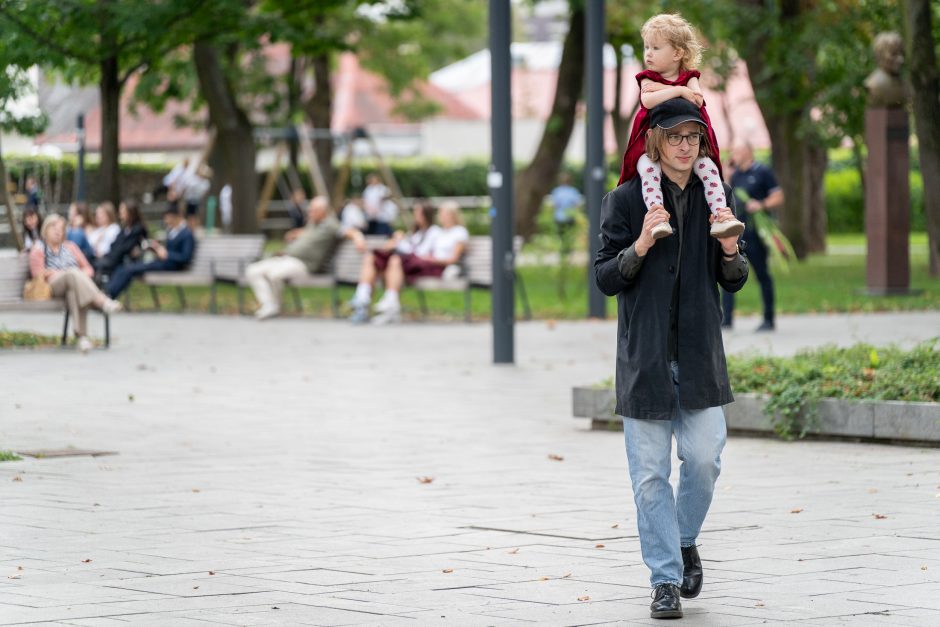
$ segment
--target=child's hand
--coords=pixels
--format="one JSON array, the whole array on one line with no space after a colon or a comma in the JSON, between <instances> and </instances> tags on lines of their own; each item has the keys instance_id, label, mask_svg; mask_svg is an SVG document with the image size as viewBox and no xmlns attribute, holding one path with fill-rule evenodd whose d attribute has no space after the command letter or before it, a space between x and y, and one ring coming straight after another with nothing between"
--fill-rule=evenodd
<instances>
[{"instance_id":1,"label":"child's hand","mask_svg":"<svg viewBox=\"0 0 940 627\"><path fill-rule=\"evenodd\" d=\"M687 87L682 87L680 93L682 98L684 98L695 104L699 104L696 101L696 95L694 91Z\"/></svg>"},{"instance_id":2,"label":"child's hand","mask_svg":"<svg viewBox=\"0 0 940 627\"><path fill-rule=\"evenodd\" d=\"M700 107L702 106L704 102L704 98L702 94L698 92L693 92L694 98L693 102L697 105L696 106Z\"/></svg>"}]
</instances>

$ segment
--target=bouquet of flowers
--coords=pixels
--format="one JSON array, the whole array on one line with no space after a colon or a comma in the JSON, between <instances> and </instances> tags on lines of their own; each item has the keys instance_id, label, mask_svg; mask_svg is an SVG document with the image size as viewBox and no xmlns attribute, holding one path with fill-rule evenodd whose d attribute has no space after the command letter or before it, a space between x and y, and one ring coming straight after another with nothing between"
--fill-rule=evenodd
<instances>
[{"instance_id":1,"label":"bouquet of flowers","mask_svg":"<svg viewBox=\"0 0 940 627\"><path fill-rule=\"evenodd\" d=\"M750 215L758 236L770 252L770 264L777 270L785 274L789 274L789 262L797 258L791 244L772 218L763 209ZM735 188L734 192L746 202L751 199L746 191L740 188Z\"/></svg>"}]
</instances>

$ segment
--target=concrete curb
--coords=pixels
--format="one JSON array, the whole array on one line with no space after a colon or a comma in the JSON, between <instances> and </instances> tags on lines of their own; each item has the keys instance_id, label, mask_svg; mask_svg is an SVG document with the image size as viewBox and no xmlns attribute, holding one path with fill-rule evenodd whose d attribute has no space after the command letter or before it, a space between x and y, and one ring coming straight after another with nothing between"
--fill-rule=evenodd
<instances>
[{"instance_id":1,"label":"concrete curb","mask_svg":"<svg viewBox=\"0 0 940 627\"><path fill-rule=\"evenodd\" d=\"M818 406L818 427L807 432L813 435L858 438L869 440L895 440L940 443L940 403L889 401L851 401L839 399L822 399ZM615 403L613 390L576 386L573 390L573 413L575 417L592 418L592 429L618 429L618 420L613 411ZM733 431L774 433L769 418L763 411L767 398L761 394L735 394L736 402L724 407L728 428Z\"/></svg>"}]
</instances>

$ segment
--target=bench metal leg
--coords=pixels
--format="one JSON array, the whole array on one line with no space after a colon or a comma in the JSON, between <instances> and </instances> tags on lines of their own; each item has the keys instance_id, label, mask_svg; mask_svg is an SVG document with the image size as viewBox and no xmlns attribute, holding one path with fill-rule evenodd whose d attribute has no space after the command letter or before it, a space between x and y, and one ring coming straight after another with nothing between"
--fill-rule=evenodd
<instances>
[{"instance_id":1,"label":"bench metal leg","mask_svg":"<svg viewBox=\"0 0 940 627\"><path fill-rule=\"evenodd\" d=\"M296 286L291 285L290 289L292 293L295 307L299 315L303 313L303 306L299 290Z\"/></svg>"},{"instance_id":2,"label":"bench metal leg","mask_svg":"<svg viewBox=\"0 0 940 627\"><path fill-rule=\"evenodd\" d=\"M159 298L156 286L151 285L149 286L154 306L156 310L160 310L160 305Z\"/></svg>"},{"instance_id":3,"label":"bench metal leg","mask_svg":"<svg viewBox=\"0 0 940 627\"><path fill-rule=\"evenodd\" d=\"M110 348L110 319L108 313L102 313L104 318L105 336L105 348Z\"/></svg>"},{"instance_id":4,"label":"bench metal leg","mask_svg":"<svg viewBox=\"0 0 940 627\"><path fill-rule=\"evenodd\" d=\"M210 286L210 313L217 314L217 283L214 278Z\"/></svg>"},{"instance_id":5,"label":"bench metal leg","mask_svg":"<svg viewBox=\"0 0 940 627\"><path fill-rule=\"evenodd\" d=\"M472 289L469 285L465 291L465 322L470 323L472 320L472 303L471 298Z\"/></svg>"},{"instance_id":6,"label":"bench metal leg","mask_svg":"<svg viewBox=\"0 0 940 627\"><path fill-rule=\"evenodd\" d=\"M526 320L532 320L532 314L523 279L519 273L515 273L515 283L523 304L524 314Z\"/></svg>"},{"instance_id":7,"label":"bench metal leg","mask_svg":"<svg viewBox=\"0 0 940 627\"><path fill-rule=\"evenodd\" d=\"M67 338L68 326L70 315L69 309L67 307L64 315L64 319L63 330L61 340L61 346L67 346Z\"/></svg>"},{"instance_id":8,"label":"bench metal leg","mask_svg":"<svg viewBox=\"0 0 940 627\"><path fill-rule=\"evenodd\" d=\"M181 311L185 311L186 307L186 302L184 292L182 286L176 286L177 293Z\"/></svg>"},{"instance_id":9,"label":"bench metal leg","mask_svg":"<svg viewBox=\"0 0 940 627\"><path fill-rule=\"evenodd\" d=\"M423 318L428 318L429 312L425 296L423 290L418 289L417 293Z\"/></svg>"}]
</instances>

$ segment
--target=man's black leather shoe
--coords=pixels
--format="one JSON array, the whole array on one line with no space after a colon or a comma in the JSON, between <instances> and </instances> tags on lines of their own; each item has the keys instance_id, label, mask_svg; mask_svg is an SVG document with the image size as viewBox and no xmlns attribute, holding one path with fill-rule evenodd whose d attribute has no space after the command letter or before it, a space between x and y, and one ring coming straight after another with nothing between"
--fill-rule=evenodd
<instances>
[{"instance_id":1,"label":"man's black leather shoe","mask_svg":"<svg viewBox=\"0 0 940 627\"><path fill-rule=\"evenodd\" d=\"M666 583L656 586L653 593L653 601L651 604L651 618L658 619L682 618L683 614L679 594L679 587L673 584Z\"/></svg>"},{"instance_id":2,"label":"man's black leather shoe","mask_svg":"<svg viewBox=\"0 0 940 627\"><path fill-rule=\"evenodd\" d=\"M703 581L703 573L701 561L696 546L682 547L681 550L683 562L683 579L680 591L682 598L694 598L698 596L701 590Z\"/></svg>"}]
</instances>

